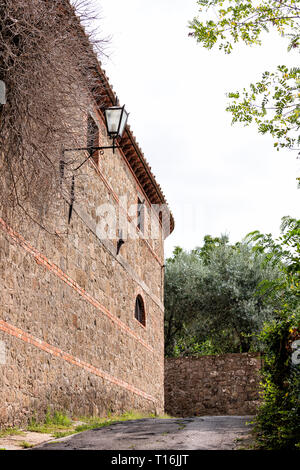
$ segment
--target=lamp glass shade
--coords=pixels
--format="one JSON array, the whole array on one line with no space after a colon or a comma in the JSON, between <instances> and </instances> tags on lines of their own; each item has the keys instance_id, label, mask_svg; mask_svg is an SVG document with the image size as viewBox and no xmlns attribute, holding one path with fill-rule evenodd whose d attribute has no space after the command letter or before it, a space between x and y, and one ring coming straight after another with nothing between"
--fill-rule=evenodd
<instances>
[{"instance_id":1,"label":"lamp glass shade","mask_svg":"<svg viewBox=\"0 0 300 470\"><path fill-rule=\"evenodd\" d=\"M124 107L115 106L105 109L105 115L107 131L110 137L122 137L127 121L128 115Z\"/></svg>"},{"instance_id":2,"label":"lamp glass shade","mask_svg":"<svg viewBox=\"0 0 300 470\"><path fill-rule=\"evenodd\" d=\"M123 106L122 112L119 131L119 136L122 137L127 121L128 117L128 114L124 107Z\"/></svg>"}]
</instances>

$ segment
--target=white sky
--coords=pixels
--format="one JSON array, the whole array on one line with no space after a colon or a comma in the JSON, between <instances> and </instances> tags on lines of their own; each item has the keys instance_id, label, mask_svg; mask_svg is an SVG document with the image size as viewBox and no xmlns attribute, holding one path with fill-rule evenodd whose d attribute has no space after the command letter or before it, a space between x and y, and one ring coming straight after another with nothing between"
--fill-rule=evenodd
<instances>
[{"instance_id":1,"label":"white sky","mask_svg":"<svg viewBox=\"0 0 300 470\"><path fill-rule=\"evenodd\" d=\"M296 65L299 56L286 53L286 43L276 36L266 36L266 41L262 47L247 48L241 45L229 56L216 50L207 51L192 38L188 36L188 23L197 13L197 0L95 0L102 18L98 23L99 37L112 36L106 51L110 56L101 62L118 97L130 113L129 124L164 193L175 218L175 231L166 241L166 255L169 256L177 244L189 250L202 243L204 234L216 236L227 232L232 242L238 241L249 232L256 229L278 235L281 217L285 215L299 217L300 190L297 190L296 178L300 173L296 152L283 151L277 152L270 137L258 135L255 127L231 126L231 116L225 109L228 102L226 92L239 90L260 79L262 71L274 69L279 64Z\"/></svg>"}]
</instances>

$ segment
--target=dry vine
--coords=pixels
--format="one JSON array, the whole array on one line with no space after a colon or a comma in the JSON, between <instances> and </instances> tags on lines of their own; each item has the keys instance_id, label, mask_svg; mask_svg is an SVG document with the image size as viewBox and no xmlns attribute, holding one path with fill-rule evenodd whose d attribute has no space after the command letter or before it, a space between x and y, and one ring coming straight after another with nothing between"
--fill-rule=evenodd
<instances>
[{"instance_id":1,"label":"dry vine","mask_svg":"<svg viewBox=\"0 0 300 470\"><path fill-rule=\"evenodd\" d=\"M85 33L78 20L88 22L93 19L88 0L78 1L72 4L67 0L0 0L0 79L5 82L7 90L7 102L0 109L0 204L2 211L22 207L24 212L42 224L42 215L55 195L59 186L59 164L62 146L66 147L83 145L83 128L89 94L96 86L95 62L96 58L95 47L102 53L105 41L97 41Z\"/></svg>"}]
</instances>

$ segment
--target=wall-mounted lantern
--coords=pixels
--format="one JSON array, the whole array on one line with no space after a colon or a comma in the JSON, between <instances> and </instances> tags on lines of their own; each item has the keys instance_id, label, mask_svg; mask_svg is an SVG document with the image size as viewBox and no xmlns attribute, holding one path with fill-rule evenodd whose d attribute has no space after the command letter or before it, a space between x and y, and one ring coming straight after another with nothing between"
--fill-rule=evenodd
<instances>
[{"instance_id":1,"label":"wall-mounted lantern","mask_svg":"<svg viewBox=\"0 0 300 470\"><path fill-rule=\"evenodd\" d=\"M110 138L115 139L119 137L121 138L123 134L127 121L128 117L128 113L125 109L125 106L122 107L118 106L113 106L105 110L105 120L106 124L107 132Z\"/></svg>"},{"instance_id":2,"label":"wall-mounted lantern","mask_svg":"<svg viewBox=\"0 0 300 470\"><path fill-rule=\"evenodd\" d=\"M64 175L64 168L66 164L64 157L65 152L83 151L87 151L89 154L87 158L77 167L72 170L76 171L84 165L93 155L95 151L100 150L109 149L113 149L113 153L115 150L115 148L122 148L115 145L116 138L121 138L124 132L127 122L129 114L125 109L125 106L121 107L118 104L118 100L116 97L116 105L108 108L104 110L105 119L105 123L107 131L108 136L113 140L113 145L109 146L93 146L77 148L72 148L62 149L62 157L60 161L60 174L62 179ZM75 200L75 177L73 174L72 181L71 192L70 205L69 216L68 220L70 224L72 214L73 204Z\"/></svg>"},{"instance_id":3,"label":"wall-mounted lantern","mask_svg":"<svg viewBox=\"0 0 300 470\"><path fill-rule=\"evenodd\" d=\"M128 119L129 113L125 110L125 106L121 107L117 106L113 106L108 108L104 110L105 117L105 121L107 132L109 137L113 139L113 146L94 146L78 148L68 148L62 150L63 155L62 156L61 165L64 165L64 153L72 151L88 151L89 155L78 167L73 170L74 171L78 170L93 154L93 152L97 150L112 149L118 148L115 144L115 139L121 138L124 132L126 124Z\"/></svg>"}]
</instances>

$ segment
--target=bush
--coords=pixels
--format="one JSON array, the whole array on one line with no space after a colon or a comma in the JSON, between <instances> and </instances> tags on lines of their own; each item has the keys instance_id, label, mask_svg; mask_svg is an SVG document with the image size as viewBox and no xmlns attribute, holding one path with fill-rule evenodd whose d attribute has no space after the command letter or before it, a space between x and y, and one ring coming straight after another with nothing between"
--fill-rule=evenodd
<instances>
[{"instance_id":1,"label":"bush","mask_svg":"<svg viewBox=\"0 0 300 470\"><path fill-rule=\"evenodd\" d=\"M265 345L265 356L264 365L262 369L262 390L263 400L256 417L254 430L256 434L257 442L260 447L264 449L295 450L300 448L300 373L299 364L293 364L292 359L292 344L295 339L299 339L299 315L285 316L266 325L260 336Z\"/></svg>"}]
</instances>

